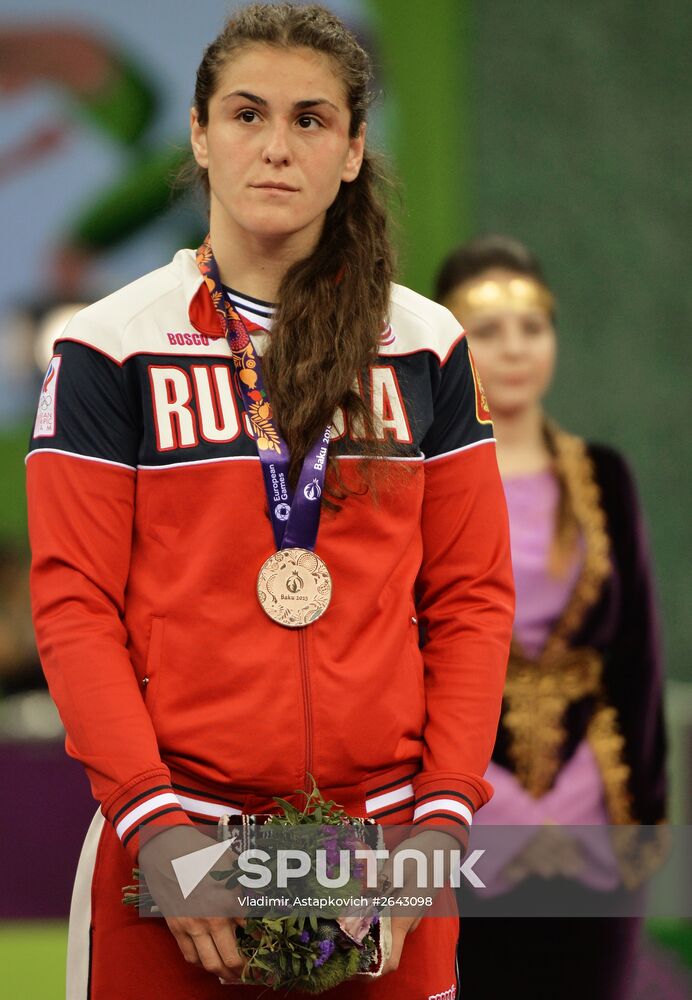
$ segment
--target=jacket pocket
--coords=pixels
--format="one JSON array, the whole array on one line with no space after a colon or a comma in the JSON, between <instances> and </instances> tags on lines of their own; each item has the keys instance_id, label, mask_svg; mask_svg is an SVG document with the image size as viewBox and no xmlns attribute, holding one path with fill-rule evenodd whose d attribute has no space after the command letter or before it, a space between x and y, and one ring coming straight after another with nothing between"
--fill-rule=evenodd
<instances>
[{"instance_id":1,"label":"jacket pocket","mask_svg":"<svg viewBox=\"0 0 692 1000\"><path fill-rule=\"evenodd\" d=\"M158 616L152 616L148 649L147 653L145 675L142 682L144 700L151 716L156 703L161 677L163 661L164 638L166 618Z\"/></svg>"}]
</instances>

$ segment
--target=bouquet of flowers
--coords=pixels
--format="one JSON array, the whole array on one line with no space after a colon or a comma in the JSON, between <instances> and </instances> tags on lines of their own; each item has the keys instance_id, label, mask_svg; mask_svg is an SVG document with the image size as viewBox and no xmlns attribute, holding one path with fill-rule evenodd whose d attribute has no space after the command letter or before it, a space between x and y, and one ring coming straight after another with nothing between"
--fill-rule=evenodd
<instances>
[{"instance_id":1,"label":"bouquet of flowers","mask_svg":"<svg viewBox=\"0 0 692 1000\"><path fill-rule=\"evenodd\" d=\"M313 865L301 883L301 896L320 901L317 909L275 905L258 916L248 917L237 933L239 951L247 960L242 981L256 984L261 983L275 990L295 989L319 995L357 974L378 975L390 951L389 918L381 915L374 905L363 905L363 863L351 860L348 881L339 888L340 899L359 897L361 904L352 913L325 904L327 899L317 872L314 856L319 849L326 860L326 874L331 879L345 850L351 859L356 849L367 850L370 834L377 829L372 822L352 817L333 801L325 801L314 782L311 793L303 792L305 804L301 810L284 799L275 799L279 811L264 816L261 828L264 838L290 830L291 842L310 844ZM228 840L232 849L239 850L248 843L248 826L233 827L226 816L219 821L219 839ZM125 888L123 902L152 910L156 904L141 880L137 884ZM233 889L238 886L239 870L235 867L228 870L211 872L211 877ZM135 879L141 874L135 868Z\"/></svg>"}]
</instances>

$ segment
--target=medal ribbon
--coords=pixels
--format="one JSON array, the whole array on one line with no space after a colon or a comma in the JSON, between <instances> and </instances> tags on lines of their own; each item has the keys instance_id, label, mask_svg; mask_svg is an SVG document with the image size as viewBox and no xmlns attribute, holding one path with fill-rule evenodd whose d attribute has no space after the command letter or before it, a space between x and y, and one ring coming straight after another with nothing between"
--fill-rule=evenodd
<instances>
[{"instance_id":1,"label":"medal ribbon","mask_svg":"<svg viewBox=\"0 0 692 1000\"><path fill-rule=\"evenodd\" d=\"M244 409L254 434L262 469L270 516L277 550L292 547L314 550L319 526L322 493L326 474L328 447L331 431L328 426L306 454L295 490L291 489L288 479L290 456L289 449L274 422L272 409L263 379L260 361L245 325L224 291L208 235L197 252L197 264L210 293L212 302L224 329L238 377Z\"/></svg>"}]
</instances>

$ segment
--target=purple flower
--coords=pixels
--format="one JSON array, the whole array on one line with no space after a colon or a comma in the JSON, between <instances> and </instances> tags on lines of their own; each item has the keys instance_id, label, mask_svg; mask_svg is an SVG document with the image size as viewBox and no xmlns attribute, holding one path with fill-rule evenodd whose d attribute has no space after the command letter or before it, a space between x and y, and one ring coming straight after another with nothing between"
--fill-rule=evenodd
<instances>
[{"instance_id":1,"label":"purple flower","mask_svg":"<svg viewBox=\"0 0 692 1000\"><path fill-rule=\"evenodd\" d=\"M330 828L326 828L329 829L329 833L325 835L322 841L322 845L328 854L338 851L338 832Z\"/></svg>"},{"instance_id":2,"label":"purple flower","mask_svg":"<svg viewBox=\"0 0 692 1000\"><path fill-rule=\"evenodd\" d=\"M322 966L330 958L335 948L335 942L329 939L320 941L318 945L319 953L315 961L314 965L316 968Z\"/></svg>"},{"instance_id":3,"label":"purple flower","mask_svg":"<svg viewBox=\"0 0 692 1000\"><path fill-rule=\"evenodd\" d=\"M310 939L309 931L303 930L299 936L299 941L304 944L308 943Z\"/></svg>"}]
</instances>

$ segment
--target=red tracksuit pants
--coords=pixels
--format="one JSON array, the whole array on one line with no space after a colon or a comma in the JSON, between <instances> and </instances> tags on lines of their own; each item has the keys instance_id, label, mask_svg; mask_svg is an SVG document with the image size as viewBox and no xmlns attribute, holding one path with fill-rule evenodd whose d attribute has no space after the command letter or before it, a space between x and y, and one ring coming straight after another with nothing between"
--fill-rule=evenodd
<instances>
[{"instance_id":1,"label":"red tracksuit pants","mask_svg":"<svg viewBox=\"0 0 692 1000\"><path fill-rule=\"evenodd\" d=\"M66 1000L254 1000L278 997L305 998L307 993L274 993L266 987L222 985L216 976L185 961L164 919L140 918L135 909L121 904L122 887L132 882L132 863L111 826L97 813L82 850L72 903L68 957L68 984ZM406 938L398 971L376 979L358 977L324 994L332 1000L456 1000L456 954L459 921L453 917L428 917Z\"/></svg>"}]
</instances>

